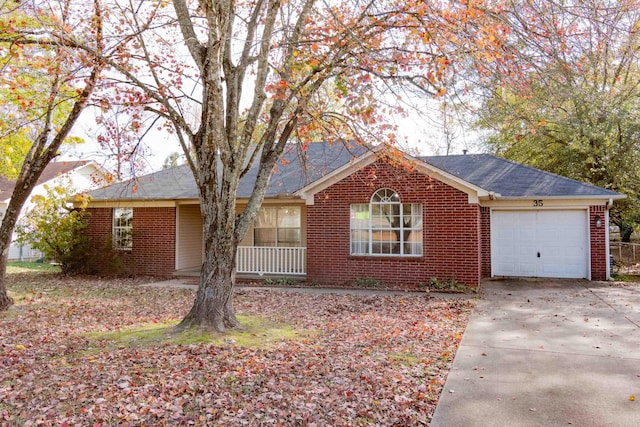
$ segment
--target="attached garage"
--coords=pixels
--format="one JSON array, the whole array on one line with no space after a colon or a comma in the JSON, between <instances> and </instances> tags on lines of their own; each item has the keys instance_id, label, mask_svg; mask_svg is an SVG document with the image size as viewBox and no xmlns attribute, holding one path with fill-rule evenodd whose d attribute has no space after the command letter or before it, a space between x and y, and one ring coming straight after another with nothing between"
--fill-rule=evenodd
<instances>
[{"instance_id":1,"label":"attached garage","mask_svg":"<svg viewBox=\"0 0 640 427\"><path fill-rule=\"evenodd\" d=\"M544 211L520 210L493 210L491 220L492 276L574 278L590 278L589 269L589 243L588 210L548 210Z\"/></svg>"},{"instance_id":2,"label":"attached garage","mask_svg":"<svg viewBox=\"0 0 640 427\"><path fill-rule=\"evenodd\" d=\"M493 156L482 155L427 157L427 162L480 189L476 194L480 210L481 277L508 277L583 278L593 280L605 280L610 277L609 250L609 211L614 201L626 197L616 192L591 185Z\"/></svg>"}]
</instances>

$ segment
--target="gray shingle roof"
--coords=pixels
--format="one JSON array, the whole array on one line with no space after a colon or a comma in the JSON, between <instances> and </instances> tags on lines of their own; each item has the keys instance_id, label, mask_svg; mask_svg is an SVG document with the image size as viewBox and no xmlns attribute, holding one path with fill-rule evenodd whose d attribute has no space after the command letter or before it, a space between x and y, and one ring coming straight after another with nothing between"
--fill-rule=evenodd
<instances>
[{"instance_id":1,"label":"gray shingle roof","mask_svg":"<svg viewBox=\"0 0 640 427\"><path fill-rule=\"evenodd\" d=\"M577 181L487 154L471 155L433 156L418 158L423 161L487 191L497 193L504 197L617 197L619 193ZM266 191L266 197L291 194L346 164L366 152L366 148L352 144L332 143L310 143L304 154L294 145L290 145L283 155L283 161L279 162ZM188 166L184 165L136 178L128 182L118 183L93 191L89 193L93 200L165 200L198 199L198 193L195 181ZM241 181L238 193L238 198L248 198L251 194L258 167L253 167Z\"/></svg>"},{"instance_id":2,"label":"gray shingle roof","mask_svg":"<svg viewBox=\"0 0 640 427\"><path fill-rule=\"evenodd\" d=\"M292 194L296 191L326 175L364 153L367 149L359 145L336 142L331 144L327 143L310 143L304 153L297 146L292 144L287 147L271 178L265 194L268 198L280 195ZM127 199L144 200L198 199L198 193L197 186L188 165L183 165L147 175L122 183L117 183L88 193L94 201ZM257 164L241 179L237 197L242 198L247 198L251 195L258 171Z\"/></svg>"},{"instance_id":3,"label":"gray shingle roof","mask_svg":"<svg viewBox=\"0 0 640 427\"><path fill-rule=\"evenodd\" d=\"M485 190L499 194L503 197L563 197L592 196L615 197L621 195L616 192L561 176L488 154L474 154L470 155L436 156L422 157L421 160L460 178Z\"/></svg>"},{"instance_id":4,"label":"gray shingle roof","mask_svg":"<svg viewBox=\"0 0 640 427\"><path fill-rule=\"evenodd\" d=\"M190 169L186 165L182 165L169 169L146 175L124 182L117 183L91 191L87 194L95 201L105 200L123 200L127 199L136 200L173 200L198 198L198 194L196 184Z\"/></svg>"}]
</instances>

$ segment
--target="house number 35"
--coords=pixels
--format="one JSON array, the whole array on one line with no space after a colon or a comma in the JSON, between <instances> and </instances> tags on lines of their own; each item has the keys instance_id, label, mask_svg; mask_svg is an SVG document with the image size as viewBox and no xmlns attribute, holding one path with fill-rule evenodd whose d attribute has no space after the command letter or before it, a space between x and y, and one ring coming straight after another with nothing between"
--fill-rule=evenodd
<instances>
[{"instance_id":1,"label":"house number 35","mask_svg":"<svg viewBox=\"0 0 640 427\"><path fill-rule=\"evenodd\" d=\"M534 200L533 202L533 206L536 207L542 207L543 205L543 200Z\"/></svg>"}]
</instances>

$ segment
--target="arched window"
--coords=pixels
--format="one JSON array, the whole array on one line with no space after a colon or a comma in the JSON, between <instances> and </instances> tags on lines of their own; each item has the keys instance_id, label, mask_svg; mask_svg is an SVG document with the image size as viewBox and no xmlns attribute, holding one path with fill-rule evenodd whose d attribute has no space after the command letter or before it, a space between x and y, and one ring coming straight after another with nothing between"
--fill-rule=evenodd
<instances>
[{"instance_id":1,"label":"arched window","mask_svg":"<svg viewBox=\"0 0 640 427\"><path fill-rule=\"evenodd\" d=\"M422 205L418 203L402 203L396 191L387 188L383 188L376 191L372 196L369 204L351 204L351 255L421 256L423 252L422 241Z\"/></svg>"}]
</instances>

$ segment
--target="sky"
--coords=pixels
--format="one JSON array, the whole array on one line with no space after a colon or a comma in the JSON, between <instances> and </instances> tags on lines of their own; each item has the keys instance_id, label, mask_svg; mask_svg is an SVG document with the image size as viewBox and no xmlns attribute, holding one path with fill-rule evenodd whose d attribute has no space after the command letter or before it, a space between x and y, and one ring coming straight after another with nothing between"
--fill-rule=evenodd
<instances>
[{"instance_id":1,"label":"sky","mask_svg":"<svg viewBox=\"0 0 640 427\"><path fill-rule=\"evenodd\" d=\"M389 103L399 102L397 95L401 92L406 109L414 105L423 110L422 116L411 114L407 117L389 117L390 121L398 127L396 138L398 147L408 151L412 154L429 155L447 154L446 145L446 140L442 124L442 114L439 106L441 101L422 96L418 96L404 91L390 95ZM94 112L86 110L84 116L74 130L74 134L85 140L84 144L64 148L62 158L71 159L94 160L108 169L113 167L109 164L107 155L96 142L100 129L95 122ZM167 157L176 152L183 154L175 135L155 130L148 133L141 142L145 148L143 159L144 171L136 171L136 174L153 172L161 169ZM462 154L463 149L467 149L471 153L479 151L474 149L477 136L471 133L466 133L461 130L455 130L453 148L448 154ZM198 83L185 78L184 85L194 84L192 88L185 87L184 92L192 94L196 91ZM248 87L244 90L244 94L252 94L251 86L251 79L247 79ZM187 61L190 56L185 50L181 53Z\"/></svg>"},{"instance_id":2,"label":"sky","mask_svg":"<svg viewBox=\"0 0 640 427\"><path fill-rule=\"evenodd\" d=\"M101 148L97 141L97 137L100 132L100 126L95 123L95 116L90 112L86 112L73 130L73 134L82 138L86 142L73 146L66 146L61 149L61 154L60 159L87 160L93 160L100 164L109 170L114 168L113 163L110 159L109 153ZM175 152L182 153L182 150L175 136L165 132L161 132L154 129L149 132L142 140L142 146L144 151L141 156L144 169L142 173L148 173L160 170L165 160L170 155Z\"/></svg>"},{"instance_id":3,"label":"sky","mask_svg":"<svg viewBox=\"0 0 640 427\"><path fill-rule=\"evenodd\" d=\"M435 104L427 107L429 112L426 118L414 114L407 117L390 117L390 121L398 126L397 140L398 147L414 154L427 155L446 155L446 146L441 117L441 114ZM92 112L87 112L74 129L73 134L85 139L85 143L74 146L67 146L62 149L60 160L93 160L102 165L109 170L115 168L108 160L108 154L100 148L96 141L99 130ZM145 151L142 162L145 168L141 171L136 171L136 175L149 173L160 170L168 156L175 152L182 153L182 150L175 136L165 132L152 130L142 140ZM463 148L471 153L478 152L477 145L478 135L471 132L465 132L459 128L454 133L453 146L449 154L463 154Z\"/></svg>"}]
</instances>

